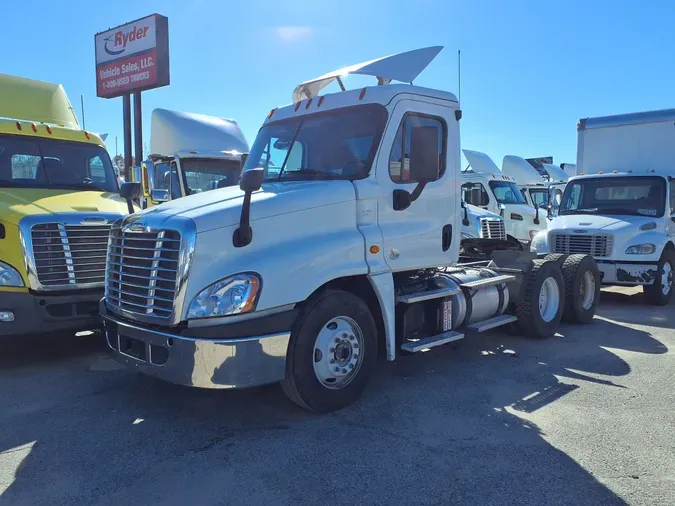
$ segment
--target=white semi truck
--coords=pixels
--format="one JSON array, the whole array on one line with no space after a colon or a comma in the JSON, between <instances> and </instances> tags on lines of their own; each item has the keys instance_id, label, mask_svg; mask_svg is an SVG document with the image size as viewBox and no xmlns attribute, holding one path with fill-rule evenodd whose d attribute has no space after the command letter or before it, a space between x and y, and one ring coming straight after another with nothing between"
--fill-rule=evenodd
<instances>
[{"instance_id":1,"label":"white semi truck","mask_svg":"<svg viewBox=\"0 0 675 506\"><path fill-rule=\"evenodd\" d=\"M533 235L547 227L546 213L529 205L520 191L516 179L502 172L487 154L476 151L464 149L463 152L469 164L468 168L462 172L461 181L462 199L471 204L501 215L504 219L508 238L513 242L517 242L521 247L527 250Z\"/></svg>"},{"instance_id":2,"label":"white semi truck","mask_svg":"<svg viewBox=\"0 0 675 506\"><path fill-rule=\"evenodd\" d=\"M541 254L556 253L581 253L593 255L598 263L603 284L613 285L642 286L646 300L649 304L666 305L673 295L673 272L675 268L675 194L674 177L675 143L673 139L673 126L675 122L675 109L581 119L578 126L577 163L577 176L569 180L560 207L559 216L550 223L548 230L536 235L531 248Z\"/></svg>"},{"instance_id":3,"label":"white semi truck","mask_svg":"<svg viewBox=\"0 0 675 506\"><path fill-rule=\"evenodd\" d=\"M154 109L151 118L151 154L141 167L141 180L143 188L143 207L152 207L163 202L206 191L238 184L241 167L241 155L248 152L249 146L243 133L236 121L205 115L161 109Z\"/></svg>"},{"instance_id":4,"label":"white semi truck","mask_svg":"<svg viewBox=\"0 0 675 506\"><path fill-rule=\"evenodd\" d=\"M401 354L422 351L512 322L528 337L543 338L556 332L562 317L584 323L594 316L596 300L588 309L571 302L582 278L599 276L594 260L588 255L557 256L535 261L531 252L497 252L487 267L457 265L462 221L459 122L462 114L454 94L408 84L390 84L391 80L411 83L442 48L434 46L355 65L303 83L293 91L293 104L271 110L248 155L239 186L192 195L129 216L115 224L110 237L106 294L101 304L108 343L117 359L130 368L175 383L204 388L237 388L280 382L288 397L304 408L324 413L347 406L361 396L381 352L389 361ZM321 95L322 88L350 73L376 77L378 86ZM402 160L410 167L405 175L400 169Z\"/></svg>"},{"instance_id":5,"label":"white semi truck","mask_svg":"<svg viewBox=\"0 0 675 506\"><path fill-rule=\"evenodd\" d=\"M502 173L513 177L517 182L522 195L530 206L543 210L550 219L556 215L569 176L556 165L546 163L542 163L540 169L536 168L525 159L515 155L506 155L502 162Z\"/></svg>"}]
</instances>

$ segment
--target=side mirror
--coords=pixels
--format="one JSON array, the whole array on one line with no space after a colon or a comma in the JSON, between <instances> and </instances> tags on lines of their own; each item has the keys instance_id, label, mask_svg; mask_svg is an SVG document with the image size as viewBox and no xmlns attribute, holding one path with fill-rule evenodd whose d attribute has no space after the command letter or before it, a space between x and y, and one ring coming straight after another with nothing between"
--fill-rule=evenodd
<instances>
[{"instance_id":1,"label":"side mirror","mask_svg":"<svg viewBox=\"0 0 675 506\"><path fill-rule=\"evenodd\" d=\"M248 245L252 240L253 231L250 225L250 216L251 194L261 188L264 176L264 168L256 168L247 170L242 173L239 186L241 190L245 192L244 199L241 211L239 227L233 232L233 245L236 247L243 247Z\"/></svg>"},{"instance_id":2,"label":"side mirror","mask_svg":"<svg viewBox=\"0 0 675 506\"><path fill-rule=\"evenodd\" d=\"M156 203L161 203L166 202L170 200L170 195L168 189L151 189L151 199Z\"/></svg>"},{"instance_id":3,"label":"side mirror","mask_svg":"<svg viewBox=\"0 0 675 506\"><path fill-rule=\"evenodd\" d=\"M434 126L416 126L411 129L411 137L409 153L409 159L411 178L420 183L424 183L434 181L438 179L440 171L440 162L438 154L438 147L440 143L440 132L438 127Z\"/></svg>"},{"instance_id":4,"label":"side mirror","mask_svg":"<svg viewBox=\"0 0 675 506\"><path fill-rule=\"evenodd\" d=\"M248 157L248 153L242 153L240 159L240 169L243 171L245 165Z\"/></svg>"},{"instance_id":5,"label":"side mirror","mask_svg":"<svg viewBox=\"0 0 675 506\"><path fill-rule=\"evenodd\" d=\"M498 206L498 208L500 212L500 216L504 217L504 212L506 208L506 205L501 203Z\"/></svg>"},{"instance_id":6,"label":"side mirror","mask_svg":"<svg viewBox=\"0 0 675 506\"><path fill-rule=\"evenodd\" d=\"M241 190L247 193L251 193L257 191L261 188L264 176L264 168L257 168L255 169L250 169L242 172L239 186Z\"/></svg>"},{"instance_id":7,"label":"side mirror","mask_svg":"<svg viewBox=\"0 0 675 506\"><path fill-rule=\"evenodd\" d=\"M129 214L134 214L133 202L139 200L142 195L142 190L140 182L124 182L120 188L120 196L126 200L128 207Z\"/></svg>"}]
</instances>

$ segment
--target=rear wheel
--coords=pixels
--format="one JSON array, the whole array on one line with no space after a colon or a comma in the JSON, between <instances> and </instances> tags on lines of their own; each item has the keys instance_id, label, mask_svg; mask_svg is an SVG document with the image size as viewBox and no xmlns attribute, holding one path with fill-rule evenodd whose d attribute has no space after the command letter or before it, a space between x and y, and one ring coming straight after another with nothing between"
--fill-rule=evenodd
<instances>
[{"instance_id":1,"label":"rear wheel","mask_svg":"<svg viewBox=\"0 0 675 506\"><path fill-rule=\"evenodd\" d=\"M287 356L286 377L281 384L284 391L291 400L303 408L319 412L327 412L343 408L357 400L361 395L375 366L377 353L377 332L374 320L365 302L353 294L343 291L326 291L309 301L305 310L299 317L292 333Z\"/></svg>"},{"instance_id":2,"label":"rear wheel","mask_svg":"<svg viewBox=\"0 0 675 506\"><path fill-rule=\"evenodd\" d=\"M600 296L601 281L599 270L595 261L590 255L574 254L567 257L562 264L562 270L565 286L565 304L563 316L564 321L571 323L589 323L595 315Z\"/></svg>"},{"instance_id":3,"label":"rear wheel","mask_svg":"<svg viewBox=\"0 0 675 506\"><path fill-rule=\"evenodd\" d=\"M515 315L518 319L516 323L518 330L527 337L541 339L553 335L559 326L562 317L564 306L564 281L558 262L543 260L533 260L533 267L526 276L522 287L522 291L518 301L515 305Z\"/></svg>"},{"instance_id":4,"label":"rear wheel","mask_svg":"<svg viewBox=\"0 0 675 506\"><path fill-rule=\"evenodd\" d=\"M653 285L643 285L643 291L648 304L660 306L667 305L670 301L673 295L673 284L675 273L675 250L671 248L664 250L658 265L656 276Z\"/></svg>"}]
</instances>

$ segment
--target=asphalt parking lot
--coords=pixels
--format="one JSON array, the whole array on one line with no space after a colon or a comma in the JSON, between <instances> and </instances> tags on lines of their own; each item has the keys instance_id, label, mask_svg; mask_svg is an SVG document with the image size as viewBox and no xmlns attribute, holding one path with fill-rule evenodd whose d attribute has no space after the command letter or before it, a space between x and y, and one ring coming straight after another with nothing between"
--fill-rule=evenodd
<instances>
[{"instance_id":1,"label":"asphalt parking lot","mask_svg":"<svg viewBox=\"0 0 675 506\"><path fill-rule=\"evenodd\" d=\"M167 384L126 371L108 357L100 336L37 339L25 345L3 345L0 349L0 504L272 504L276 505L353 504L595 504L673 504L675 500L675 353L675 308L646 307L634 290L604 291L601 309L591 326L563 326L559 335L539 343L495 332L390 363L383 362L363 400L346 410L322 416L304 412L288 402L277 385L248 391L200 391Z\"/></svg>"}]
</instances>

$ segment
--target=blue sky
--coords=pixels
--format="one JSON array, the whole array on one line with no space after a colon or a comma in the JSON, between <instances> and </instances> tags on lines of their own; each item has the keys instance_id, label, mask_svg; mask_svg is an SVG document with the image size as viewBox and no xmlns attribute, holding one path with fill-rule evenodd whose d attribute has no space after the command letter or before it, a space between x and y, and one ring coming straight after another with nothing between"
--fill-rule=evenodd
<instances>
[{"instance_id":1,"label":"blue sky","mask_svg":"<svg viewBox=\"0 0 675 506\"><path fill-rule=\"evenodd\" d=\"M151 109L159 107L233 118L241 124L250 144L269 109L291 102L291 92L298 83L343 66L417 47L442 44L446 48L415 83L457 92L457 49L462 50L462 147L486 152L499 164L506 153L527 157L552 155L557 163L576 161L576 122L582 117L674 107L675 2L659 1L638 2L593 0L563 2L476 0L344 0L328 2L301 0L191 0L91 2L33 0L29 2L5 2L0 42L2 53L0 72L63 83L79 115L80 94L84 95L87 129L110 134L107 145L114 155L116 135L122 152L122 99L96 99L93 33L156 12L169 17L171 64L171 86L143 93L145 139L149 141Z\"/></svg>"}]
</instances>

